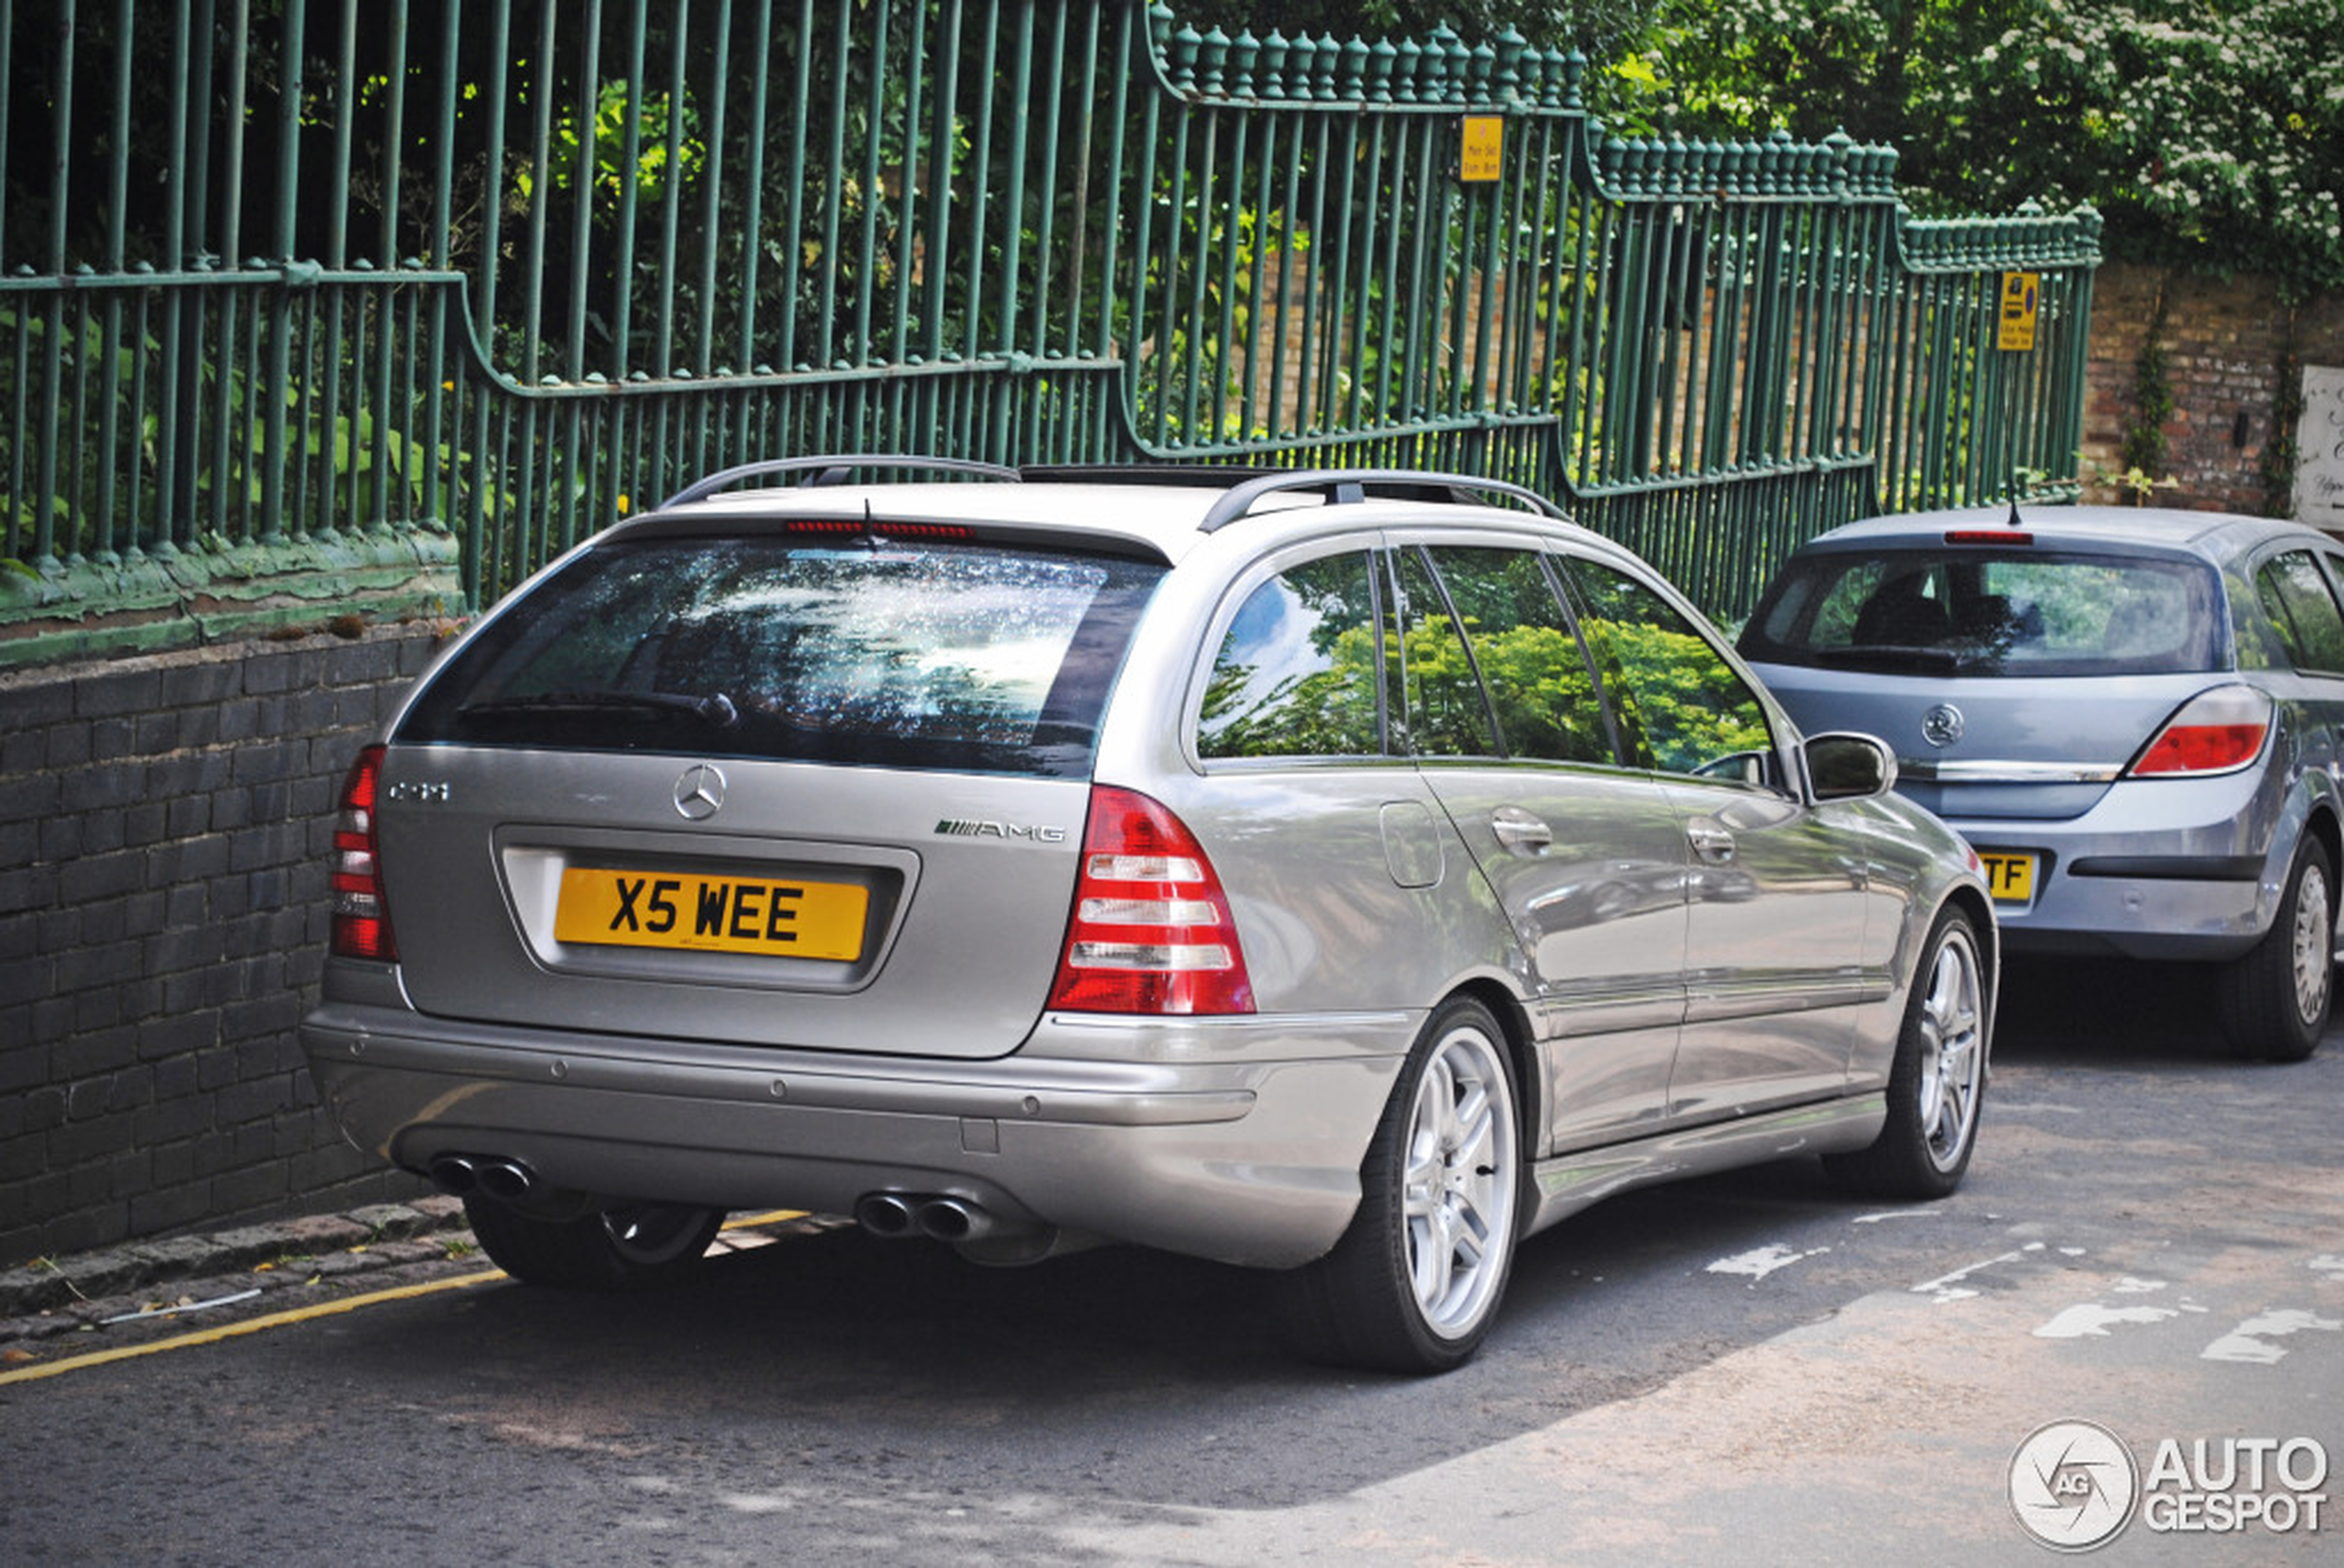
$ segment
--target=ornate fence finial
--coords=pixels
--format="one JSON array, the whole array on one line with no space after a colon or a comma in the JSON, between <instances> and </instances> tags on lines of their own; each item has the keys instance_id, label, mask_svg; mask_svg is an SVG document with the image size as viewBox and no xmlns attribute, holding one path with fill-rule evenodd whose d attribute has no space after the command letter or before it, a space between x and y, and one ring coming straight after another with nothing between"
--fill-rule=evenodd
<instances>
[{"instance_id":1,"label":"ornate fence finial","mask_svg":"<svg viewBox=\"0 0 2344 1568\"><path fill-rule=\"evenodd\" d=\"M1230 45L1230 96L1239 98L1250 98L1255 94L1254 67L1262 47L1261 42L1249 30L1242 30Z\"/></svg>"},{"instance_id":2,"label":"ornate fence finial","mask_svg":"<svg viewBox=\"0 0 2344 1568\"><path fill-rule=\"evenodd\" d=\"M1398 50L1389 40L1381 37L1369 50L1366 77L1366 94L1368 102L1380 104L1393 102L1392 80L1394 67L1400 57Z\"/></svg>"},{"instance_id":3,"label":"ornate fence finial","mask_svg":"<svg viewBox=\"0 0 2344 1568\"><path fill-rule=\"evenodd\" d=\"M1220 96L1225 86L1225 67L1230 47L1230 38L1215 25L1201 38L1198 56L1197 76L1200 88L1206 95Z\"/></svg>"}]
</instances>

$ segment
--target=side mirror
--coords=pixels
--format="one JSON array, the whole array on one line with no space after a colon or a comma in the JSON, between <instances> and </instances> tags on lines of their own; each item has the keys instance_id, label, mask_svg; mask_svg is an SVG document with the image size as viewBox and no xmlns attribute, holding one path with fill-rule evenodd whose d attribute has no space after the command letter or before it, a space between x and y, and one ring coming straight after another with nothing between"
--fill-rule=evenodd
<instances>
[{"instance_id":1,"label":"side mirror","mask_svg":"<svg viewBox=\"0 0 2344 1568\"><path fill-rule=\"evenodd\" d=\"M1807 738L1804 748L1811 793L1815 801L1870 798L1893 789L1897 776L1896 760L1887 744L1872 736L1852 732L1834 732Z\"/></svg>"}]
</instances>

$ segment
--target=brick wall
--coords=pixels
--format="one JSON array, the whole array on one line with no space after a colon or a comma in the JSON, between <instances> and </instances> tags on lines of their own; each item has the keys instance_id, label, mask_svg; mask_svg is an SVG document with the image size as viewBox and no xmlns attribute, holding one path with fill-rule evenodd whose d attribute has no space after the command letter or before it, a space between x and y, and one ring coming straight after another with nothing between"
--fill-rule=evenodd
<instances>
[{"instance_id":1,"label":"brick wall","mask_svg":"<svg viewBox=\"0 0 2344 1568\"><path fill-rule=\"evenodd\" d=\"M2163 290L2166 314L2159 338L2168 356L2166 374L2175 408L2163 425L2168 446L2153 504L2257 514L2266 511L2265 452L2277 432L2274 418L2284 357L2291 352L2297 363L2344 366L2344 297L2324 295L2290 308L2270 280L2253 276L2223 280L2170 275L2157 269L2112 264L2100 269L2096 281L2083 437L2083 468L2088 501L2129 501L2121 485L2124 435L2135 415L2135 368Z\"/></svg>"},{"instance_id":2,"label":"brick wall","mask_svg":"<svg viewBox=\"0 0 2344 1568\"><path fill-rule=\"evenodd\" d=\"M431 628L378 628L353 640L317 636L0 675L0 1266L151 1233L412 1194L417 1183L379 1171L341 1143L311 1090L293 1027L316 997L326 936L326 881L333 803L351 758L437 645Z\"/></svg>"}]
</instances>

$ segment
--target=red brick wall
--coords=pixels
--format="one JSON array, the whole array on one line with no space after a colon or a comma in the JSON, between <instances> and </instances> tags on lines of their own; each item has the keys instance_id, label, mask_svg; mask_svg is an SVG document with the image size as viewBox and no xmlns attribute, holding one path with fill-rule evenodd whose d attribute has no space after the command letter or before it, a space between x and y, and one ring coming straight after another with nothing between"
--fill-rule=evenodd
<instances>
[{"instance_id":1,"label":"red brick wall","mask_svg":"<svg viewBox=\"0 0 2344 1568\"><path fill-rule=\"evenodd\" d=\"M2135 416L2137 362L2163 289L2166 313L2160 336L2174 410L2163 423L2167 444L2154 504L2258 514L2266 510L2265 452L2274 437L2282 361L2291 348L2295 363L2344 366L2344 297L2324 294L2290 310L2268 278L2206 279L2125 264L2101 267L2096 281L2083 436L2082 470L2087 501L2129 500L2123 484L2124 435Z\"/></svg>"}]
</instances>

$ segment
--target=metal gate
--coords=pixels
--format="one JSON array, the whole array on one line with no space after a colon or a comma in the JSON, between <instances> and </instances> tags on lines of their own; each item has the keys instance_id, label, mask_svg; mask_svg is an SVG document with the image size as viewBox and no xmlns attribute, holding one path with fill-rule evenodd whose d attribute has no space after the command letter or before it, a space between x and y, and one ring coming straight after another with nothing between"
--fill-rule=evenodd
<instances>
[{"instance_id":1,"label":"metal gate","mask_svg":"<svg viewBox=\"0 0 2344 1568\"><path fill-rule=\"evenodd\" d=\"M1649 557L1715 612L1739 613L1781 553L1824 525L1915 505L2075 493L2097 217L2089 213L1919 222L1897 202L1893 150L1850 144L1620 142L1581 105L1582 61L1521 40L1227 37L1121 0L0 0L0 664L246 630L352 594L396 601L435 572L476 608L580 538L717 466L791 451L891 449L1026 461L1336 461L1462 467L1534 484Z\"/></svg>"}]
</instances>

